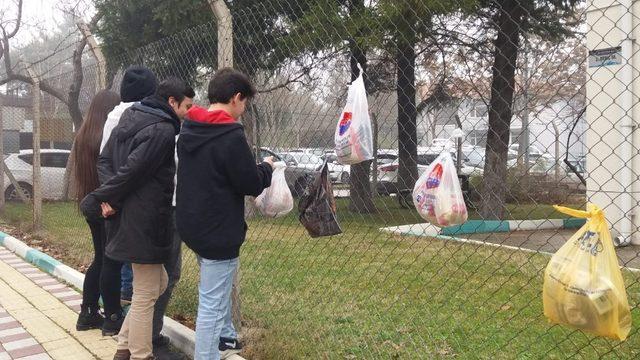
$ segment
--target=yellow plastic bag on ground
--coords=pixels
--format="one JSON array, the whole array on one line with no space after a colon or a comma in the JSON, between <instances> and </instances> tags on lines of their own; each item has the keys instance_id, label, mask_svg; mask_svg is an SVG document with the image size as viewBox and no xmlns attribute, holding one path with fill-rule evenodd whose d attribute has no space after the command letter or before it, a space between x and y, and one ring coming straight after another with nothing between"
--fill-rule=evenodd
<instances>
[{"instance_id":1,"label":"yellow plastic bag on ground","mask_svg":"<svg viewBox=\"0 0 640 360\"><path fill-rule=\"evenodd\" d=\"M606 220L603 211L594 204L588 204L587 211L582 211L556 206L557 211L576 217L588 219L586 224L567 241L552 257L545 271L543 293L544 315L553 323L568 325L596 335L621 340L625 340L631 329L631 316L622 275Z\"/></svg>"}]
</instances>

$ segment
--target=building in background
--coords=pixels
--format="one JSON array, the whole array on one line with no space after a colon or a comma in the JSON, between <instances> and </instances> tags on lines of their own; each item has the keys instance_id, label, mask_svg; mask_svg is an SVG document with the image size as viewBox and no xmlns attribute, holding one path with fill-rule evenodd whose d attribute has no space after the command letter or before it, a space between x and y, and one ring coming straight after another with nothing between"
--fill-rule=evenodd
<instances>
[{"instance_id":1,"label":"building in background","mask_svg":"<svg viewBox=\"0 0 640 360\"><path fill-rule=\"evenodd\" d=\"M555 156L555 142L560 141L560 158L564 159L567 149L567 138L571 136L569 144L569 158L578 160L586 157L586 133L587 123L584 115L577 119L584 104L579 101L558 99L535 108L529 111L529 130L530 146ZM418 138L421 146L430 146L434 139L449 139L456 128L460 125L465 134L464 144L485 148L486 143L488 124L488 107L482 100L469 97L457 98L451 97L446 99L441 99L436 106L425 106L419 114L418 123ZM517 143L522 133L522 119L520 113L515 113L511 125L511 131L510 144ZM577 124L572 134L571 129L577 120Z\"/></svg>"},{"instance_id":2,"label":"building in background","mask_svg":"<svg viewBox=\"0 0 640 360\"><path fill-rule=\"evenodd\" d=\"M0 93L0 106L3 123L4 154L9 154L32 148L33 125L32 96L27 93L15 92L7 95ZM72 121L66 113L66 108L58 108L62 105L45 95L42 102L41 135L41 149L71 149L74 131Z\"/></svg>"}]
</instances>

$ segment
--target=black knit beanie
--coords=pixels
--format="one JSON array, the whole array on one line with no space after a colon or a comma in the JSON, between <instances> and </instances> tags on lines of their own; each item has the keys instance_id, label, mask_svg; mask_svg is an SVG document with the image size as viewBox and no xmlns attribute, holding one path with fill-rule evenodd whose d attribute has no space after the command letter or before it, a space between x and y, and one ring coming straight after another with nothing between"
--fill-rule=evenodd
<instances>
[{"instance_id":1,"label":"black knit beanie","mask_svg":"<svg viewBox=\"0 0 640 360\"><path fill-rule=\"evenodd\" d=\"M143 66L131 66L126 70L121 83L120 94L122 102L133 102L142 100L142 99L155 93L157 86L157 81L154 73L149 69Z\"/></svg>"}]
</instances>

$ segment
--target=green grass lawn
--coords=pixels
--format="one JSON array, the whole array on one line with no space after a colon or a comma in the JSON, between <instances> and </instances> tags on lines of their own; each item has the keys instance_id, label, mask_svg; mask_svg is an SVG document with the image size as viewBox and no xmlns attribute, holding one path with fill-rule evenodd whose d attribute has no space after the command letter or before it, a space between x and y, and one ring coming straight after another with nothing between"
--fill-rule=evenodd
<instances>
[{"instance_id":1,"label":"green grass lawn","mask_svg":"<svg viewBox=\"0 0 640 360\"><path fill-rule=\"evenodd\" d=\"M639 315L640 287L637 274L624 272L630 303L633 308L634 326L628 340L622 343L593 337L559 326L549 325L543 316L541 299L542 273L549 258L541 255L421 237L395 236L377 231L380 227L421 222L414 210L402 210L393 198L380 198L376 200L380 212L374 216L348 213L345 200L338 201L340 221L344 231L342 235L326 238L312 239L307 236L294 214L280 219L253 218L241 258L241 297L247 343L245 356L252 359L402 359L451 357L468 358L599 358L635 358L640 356ZM70 204L45 204L45 224L48 241L66 249L64 260L76 265L89 258L90 242L86 226ZM170 309L171 314L189 322L193 320L197 303L198 268L193 254L188 249L184 253L183 277L176 290ZM562 217L546 205L514 205L509 207L511 219L533 219ZM9 205L4 219L16 225L29 216L29 209L21 205Z\"/></svg>"}]
</instances>

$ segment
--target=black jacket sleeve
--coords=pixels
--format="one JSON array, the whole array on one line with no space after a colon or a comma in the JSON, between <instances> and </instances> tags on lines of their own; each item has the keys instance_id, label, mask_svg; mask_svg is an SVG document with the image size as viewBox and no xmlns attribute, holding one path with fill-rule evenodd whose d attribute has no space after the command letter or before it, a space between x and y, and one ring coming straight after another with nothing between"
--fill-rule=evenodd
<instances>
[{"instance_id":1,"label":"black jacket sleeve","mask_svg":"<svg viewBox=\"0 0 640 360\"><path fill-rule=\"evenodd\" d=\"M225 165L227 174L235 191L239 194L245 196L257 196L261 194L264 189L270 186L273 168L267 163L262 163L257 165L254 157L248 145L243 132L239 131L237 137L230 142L228 154L233 154L233 157L228 157Z\"/></svg>"},{"instance_id":2,"label":"black jacket sleeve","mask_svg":"<svg viewBox=\"0 0 640 360\"><path fill-rule=\"evenodd\" d=\"M102 218L102 214L100 204L96 198L92 194L88 194L80 203L80 209L85 218L90 221L96 221Z\"/></svg>"},{"instance_id":3,"label":"black jacket sleeve","mask_svg":"<svg viewBox=\"0 0 640 360\"><path fill-rule=\"evenodd\" d=\"M158 124L146 128L135 135L133 142L134 146L123 165L118 168L116 173L105 182L97 189L90 194L101 202L104 202L117 204L130 193L135 190L138 184L157 169L168 154L172 155L175 142L175 134L173 129L170 125ZM101 162L100 166L107 166L111 163L108 158L110 150Z\"/></svg>"}]
</instances>

